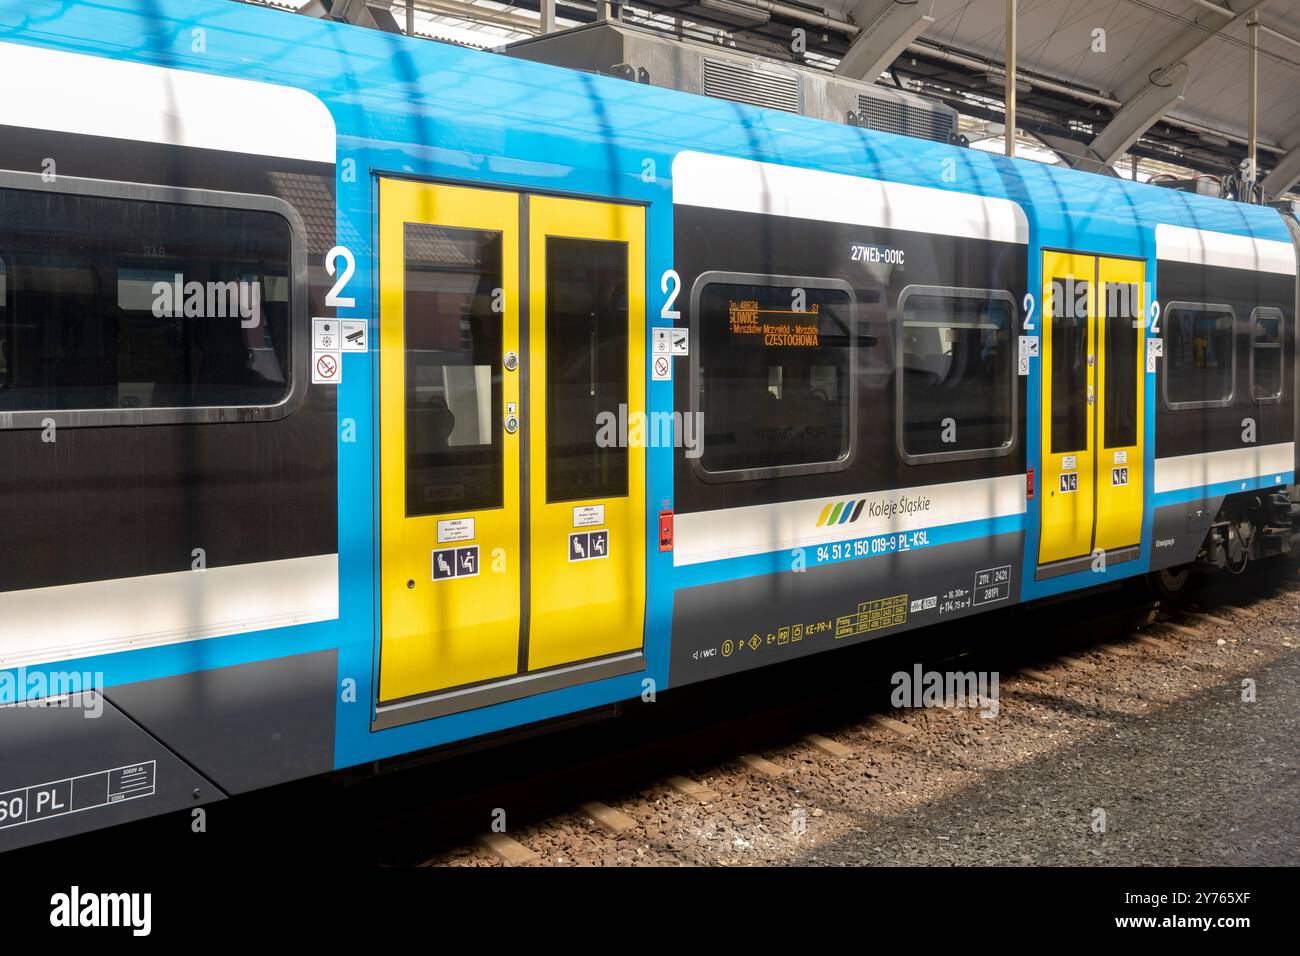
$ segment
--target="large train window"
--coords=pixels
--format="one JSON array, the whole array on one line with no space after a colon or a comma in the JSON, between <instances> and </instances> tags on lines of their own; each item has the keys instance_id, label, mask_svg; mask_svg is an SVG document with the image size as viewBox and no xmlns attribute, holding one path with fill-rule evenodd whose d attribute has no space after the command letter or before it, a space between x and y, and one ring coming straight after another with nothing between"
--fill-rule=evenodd
<instances>
[{"instance_id":1,"label":"large train window","mask_svg":"<svg viewBox=\"0 0 1300 956\"><path fill-rule=\"evenodd\" d=\"M1235 388L1235 313L1229 305L1183 302L1172 302L1167 306L1164 320L1166 330L1164 392L1165 404L1172 409L1186 409L1225 406L1231 403Z\"/></svg>"},{"instance_id":2,"label":"large train window","mask_svg":"<svg viewBox=\"0 0 1300 956\"><path fill-rule=\"evenodd\" d=\"M833 279L716 273L702 274L692 292L694 410L702 412L703 441L699 467L714 480L732 480L816 473L843 469L851 460L855 420L854 295L847 283Z\"/></svg>"},{"instance_id":3,"label":"large train window","mask_svg":"<svg viewBox=\"0 0 1300 956\"><path fill-rule=\"evenodd\" d=\"M1252 344L1250 362L1250 377L1252 398L1259 403L1274 403L1280 400L1283 391L1282 332L1283 316L1281 310L1271 307L1257 307L1251 315Z\"/></svg>"},{"instance_id":4,"label":"large train window","mask_svg":"<svg viewBox=\"0 0 1300 956\"><path fill-rule=\"evenodd\" d=\"M502 445L499 424L502 419L502 315L494 309L495 290L502 288L502 233L406 222L404 233L405 295L406 515L410 517L500 507L503 502Z\"/></svg>"},{"instance_id":5,"label":"large train window","mask_svg":"<svg viewBox=\"0 0 1300 956\"><path fill-rule=\"evenodd\" d=\"M0 181L0 260L3 264L4 307L0 311L0 415L9 427L33 427L51 413L78 426L270 418L286 414L294 386L292 336L295 309L306 307L295 290L302 267L294 232L279 200L153 187L62 179L42 186L21 174L5 173Z\"/></svg>"},{"instance_id":6,"label":"large train window","mask_svg":"<svg viewBox=\"0 0 1300 956\"><path fill-rule=\"evenodd\" d=\"M1014 300L1006 291L918 286L909 286L900 292L896 392L899 452L908 464L1002 455L1010 452L1015 439Z\"/></svg>"}]
</instances>

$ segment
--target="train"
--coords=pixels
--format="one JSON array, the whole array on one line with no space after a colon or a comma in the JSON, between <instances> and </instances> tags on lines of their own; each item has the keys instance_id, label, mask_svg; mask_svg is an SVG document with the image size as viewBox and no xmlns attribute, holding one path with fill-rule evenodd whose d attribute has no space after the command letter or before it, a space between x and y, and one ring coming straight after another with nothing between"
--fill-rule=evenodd
<instances>
[{"instance_id":1,"label":"train","mask_svg":"<svg viewBox=\"0 0 1300 956\"><path fill-rule=\"evenodd\" d=\"M1293 551L1297 511L1296 223L1271 207L1217 199L223 0L0 0L0 291L0 848L9 849L233 798L263 787L494 738L759 667L934 624L1144 577L1171 595L1200 573Z\"/></svg>"}]
</instances>

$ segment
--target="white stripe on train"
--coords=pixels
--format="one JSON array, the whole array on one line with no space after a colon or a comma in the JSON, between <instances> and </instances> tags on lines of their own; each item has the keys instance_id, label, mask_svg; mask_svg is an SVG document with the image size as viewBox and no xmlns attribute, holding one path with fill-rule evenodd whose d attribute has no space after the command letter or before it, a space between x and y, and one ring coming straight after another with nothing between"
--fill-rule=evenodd
<instances>
[{"instance_id":1,"label":"white stripe on train","mask_svg":"<svg viewBox=\"0 0 1300 956\"><path fill-rule=\"evenodd\" d=\"M339 602L338 555L331 554L248 564L121 578L0 593L0 669L48 662L337 619Z\"/></svg>"},{"instance_id":2,"label":"white stripe on train","mask_svg":"<svg viewBox=\"0 0 1300 956\"><path fill-rule=\"evenodd\" d=\"M1015 201L956 191L902 184L842 174L682 150L673 160L673 200L675 204L934 234L1028 244L1027 215Z\"/></svg>"},{"instance_id":3,"label":"white stripe on train","mask_svg":"<svg viewBox=\"0 0 1300 956\"><path fill-rule=\"evenodd\" d=\"M1296 250L1290 242L1257 238L1160 223L1155 228L1157 259L1195 264L1293 275L1297 274Z\"/></svg>"},{"instance_id":4,"label":"white stripe on train","mask_svg":"<svg viewBox=\"0 0 1300 956\"><path fill-rule=\"evenodd\" d=\"M809 547L858 538L1024 514L1026 507L1026 478L1022 473L999 477L876 492L675 515L674 564L678 566L761 554L799 547ZM828 503L866 501L857 521L818 527L818 521Z\"/></svg>"},{"instance_id":5,"label":"white stripe on train","mask_svg":"<svg viewBox=\"0 0 1300 956\"><path fill-rule=\"evenodd\" d=\"M296 88L10 43L0 45L0 125L46 130L334 164L336 155L336 132L333 117L323 102L307 91Z\"/></svg>"},{"instance_id":6,"label":"white stripe on train","mask_svg":"<svg viewBox=\"0 0 1300 956\"><path fill-rule=\"evenodd\" d=\"M1295 444L1289 442L1256 447L1249 447L1198 453L1155 460L1154 494L1210 486L1227 482L1261 479L1276 479L1279 484L1294 469Z\"/></svg>"}]
</instances>

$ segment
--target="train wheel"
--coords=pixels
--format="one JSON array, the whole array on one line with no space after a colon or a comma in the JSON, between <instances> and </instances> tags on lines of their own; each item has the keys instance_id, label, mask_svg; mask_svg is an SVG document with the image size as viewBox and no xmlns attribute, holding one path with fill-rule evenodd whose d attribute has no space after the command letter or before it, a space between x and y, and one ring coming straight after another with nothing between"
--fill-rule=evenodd
<instances>
[{"instance_id":1,"label":"train wheel","mask_svg":"<svg viewBox=\"0 0 1300 956\"><path fill-rule=\"evenodd\" d=\"M1167 599L1175 599L1181 596L1186 589L1191 575L1190 569L1186 565L1158 570L1148 575L1148 580L1153 590L1159 595Z\"/></svg>"}]
</instances>

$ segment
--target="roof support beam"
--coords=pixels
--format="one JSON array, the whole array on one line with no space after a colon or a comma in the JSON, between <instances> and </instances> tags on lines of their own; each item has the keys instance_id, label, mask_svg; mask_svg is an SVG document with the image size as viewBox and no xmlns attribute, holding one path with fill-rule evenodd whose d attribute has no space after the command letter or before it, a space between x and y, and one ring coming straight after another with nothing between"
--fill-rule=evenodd
<instances>
[{"instance_id":1,"label":"roof support beam","mask_svg":"<svg viewBox=\"0 0 1300 956\"><path fill-rule=\"evenodd\" d=\"M401 32L390 10L385 8L384 4L366 0L310 0L298 12L305 15L323 19L329 19L393 33Z\"/></svg>"},{"instance_id":2,"label":"roof support beam","mask_svg":"<svg viewBox=\"0 0 1300 956\"><path fill-rule=\"evenodd\" d=\"M1182 97L1191 73L1184 63L1178 63L1141 89L1137 94L1125 101L1110 122L1098 133L1087 147L1085 155L1071 165L1092 171L1102 167L1108 168Z\"/></svg>"},{"instance_id":3,"label":"roof support beam","mask_svg":"<svg viewBox=\"0 0 1300 956\"><path fill-rule=\"evenodd\" d=\"M905 3L894 0L860 0L847 11L850 19L861 28L835 70L836 74L872 82L898 58L910 43L923 33L935 20L930 14L934 0Z\"/></svg>"},{"instance_id":4,"label":"roof support beam","mask_svg":"<svg viewBox=\"0 0 1300 956\"><path fill-rule=\"evenodd\" d=\"M1110 123L1098 133L1088 148L1088 156L1071 165L1085 168L1108 167L1181 98L1191 74L1185 60L1221 32L1242 22L1267 0L1224 0L1223 7L1208 7L1201 17L1199 25L1189 26L1181 31L1152 58L1143 57L1140 68L1116 84L1116 94L1123 104Z\"/></svg>"},{"instance_id":5,"label":"roof support beam","mask_svg":"<svg viewBox=\"0 0 1300 956\"><path fill-rule=\"evenodd\" d=\"M1261 187L1266 196L1275 197L1287 191L1300 180L1300 142L1298 142L1278 163L1270 173L1261 181Z\"/></svg>"},{"instance_id":6,"label":"roof support beam","mask_svg":"<svg viewBox=\"0 0 1300 956\"><path fill-rule=\"evenodd\" d=\"M1059 156L1066 165L1077 168L1083 168L1106 175L1118 176L1118 174L1111 165L1101 164L1089 165L1091 157L1085 144L1070 138L1040 131L1035 129L1032 134Z\"/></svg>"}]
</instances>

